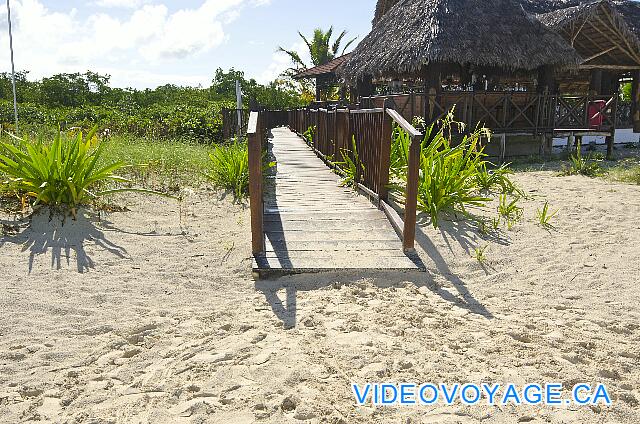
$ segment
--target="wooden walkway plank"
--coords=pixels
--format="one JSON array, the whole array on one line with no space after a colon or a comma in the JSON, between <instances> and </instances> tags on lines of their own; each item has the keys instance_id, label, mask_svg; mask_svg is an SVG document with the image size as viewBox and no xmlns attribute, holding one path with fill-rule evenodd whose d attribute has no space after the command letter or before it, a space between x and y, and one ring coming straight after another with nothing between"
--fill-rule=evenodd
<instances>
[{"instance_id":1,"label":"wooden walkway plank","mask_svg":"<svg viewBox=\"0 0 640 424\"><path fill-rule=\"evenodd\" d=\"M272 130L270 141L270 152L276 162L275 173L266 177L264 187L264 229L266 254L254 257L253 271L262 276L276 276L308 272L355 270L387 270L424 271L424 266L417 257L409 257L403 253L403 244L384 212L375 207L366 197L358 194L353 189L341 186L341 178L331 171L299 137L286 128L277 128Z\"/></svg>"}]
</instances>

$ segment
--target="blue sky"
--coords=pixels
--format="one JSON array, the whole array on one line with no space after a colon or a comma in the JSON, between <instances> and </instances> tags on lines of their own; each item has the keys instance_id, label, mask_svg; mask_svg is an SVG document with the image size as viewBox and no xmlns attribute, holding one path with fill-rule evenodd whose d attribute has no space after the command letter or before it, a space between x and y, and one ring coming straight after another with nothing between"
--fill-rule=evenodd
<instances>
[{"instance_id":1,"label":"blue sky","mask_svg":"<svg viewBox=\"0 0 640 424\"><path fill-rule=\"evenodd\" d=\"M17 70L30 70L30 77L34 79L60 72L81 72L89 70L110 74L114 86L144 88L170 83L185 85L209 85L216 68L237 68L262 82L270 81L289 65L288 58L275 52L278 46L304 51L297 30L309 35L315 27L327 28L332 24L337 31L347 28L350 37L364 37L370 29L376 0L326 0L319 2L300 0L59 0L11 0L14 25L14 40ZM0 4L0 71L10 71L5 1Z\"/></svg>"}]
</instances>

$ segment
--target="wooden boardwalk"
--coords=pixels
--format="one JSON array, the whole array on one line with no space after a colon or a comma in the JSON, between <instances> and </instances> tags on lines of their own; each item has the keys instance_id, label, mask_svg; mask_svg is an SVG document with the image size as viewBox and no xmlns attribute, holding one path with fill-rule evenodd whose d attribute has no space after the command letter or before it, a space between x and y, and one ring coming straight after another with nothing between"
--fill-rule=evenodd
<instances>
[{"instance_id":1,"label":"wooden boardwalk","mask_svg":"<svg viewBox=\"0 0 640 424\"><path fill-rule=\"evenodd\" d=\"M375 207L367 198L358 194L352 189L340 186L340 178L327 167L304 142L305 141L287 128L272 129L272 136L269 140L272 154L277 162L276 171L265 176L264 195L264 216L265 254L255 256L253 270L261 276L342 270L422 270L423 266L417 258L404 255L402 242L384 212Z\"/></svg>"}]
</instances>

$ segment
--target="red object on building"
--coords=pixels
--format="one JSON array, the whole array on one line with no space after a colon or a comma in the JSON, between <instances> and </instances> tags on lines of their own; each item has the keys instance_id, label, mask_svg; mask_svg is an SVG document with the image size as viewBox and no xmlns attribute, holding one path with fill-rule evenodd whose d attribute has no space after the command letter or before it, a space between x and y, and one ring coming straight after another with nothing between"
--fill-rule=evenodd
<instances>
[{"instance_id":1,"label":"red object on building","mask_svg":"<svg viewBox=\"0 0 640 424\"><path fill-rule=\"evenodd\" d=\"M606 107L606 102L603 100L597 100L589 103L588 110L589 124L590 128L594 129L598 129L603 126L605 116L604 111Z\"/></svg>"}]
</instances>

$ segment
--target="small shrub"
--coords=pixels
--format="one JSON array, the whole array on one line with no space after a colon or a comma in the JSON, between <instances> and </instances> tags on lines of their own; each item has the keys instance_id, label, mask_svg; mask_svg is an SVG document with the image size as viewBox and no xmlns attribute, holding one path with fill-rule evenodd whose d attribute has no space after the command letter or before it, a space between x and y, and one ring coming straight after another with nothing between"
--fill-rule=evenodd
<instances>
[{"instance_id":1,"label":"small shrub","mask_svg":"<svg viewBox=\"0 0 640 424\"><path fill-rule=\"evenodd\" d=\"M556 216L559 211L559 209L552 213L551 214L548 201L546 201L542 209L538 209L537 213L537 217L539 225L546 229L550 229L554 227L550 223L552 219Z\"/></svg>"},{"instance_id":2,"label":"small shrub","mask_svg":"<svg viewBox=\"0 0 640 424\"><path fill-rule=\"evenodd\" d=\"M303 133L303 137L309 146L314 146L314 141L316 130L316 126L311 126Z\"/></svg>"},{"instance_id":3,"label":"small shrub","mask_svg":"<svg viewBox=\"0 0 640 424\"><path fill-rule=\"evenodd\" d=\"M523 195L522 190L511 180L510 176L514 175L514 171L510 168L510 164L504 164L497 168L492 170L488 169L491 164L487 162L481 164L478 168L478 172L475 177L478 185L481 190L486 191L498 190L501 194L514 194Z\"/></svg>"},{"instance_id":4,"label":"small shrub","mask_svg":"<svg viewBox=\"0 0 640 424\"><path fill-rule=\"evenodd\" d=\"M93 129L85 138L81 132L71 139L59 132L52 143L46 143L41 139L33 143L26 137L22 139L14 137L15 144L0 141L0 171L8 176L11 187L33 199L32 206L45 205L53 207L69 208L74 215L77 207L104 195L125 191L147 191L135 189L118 189L97 191L106 181L112 181L129 183L129 181L114 174L125 165L121 163L115 163L104 166L98 165L106 143L100 143Z\"/></svg>"},{"instance_id":5,"label":"small shrub","mask_svg":"<svg viewBox=\"0 0 640 424\"><path fill-rule=\"evenodd\" d=\"M249 180L248 147L245 141L234 140L232 143L223 145L216 146L210 155L211 165L210 171L205 174L212 182L216 187L233 192L236 200L244 199L248 194Z\"/></svg>"}]
</instances>

